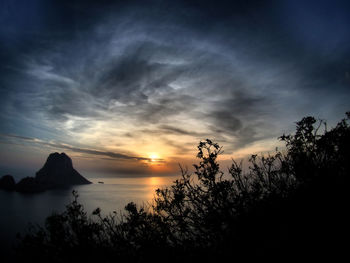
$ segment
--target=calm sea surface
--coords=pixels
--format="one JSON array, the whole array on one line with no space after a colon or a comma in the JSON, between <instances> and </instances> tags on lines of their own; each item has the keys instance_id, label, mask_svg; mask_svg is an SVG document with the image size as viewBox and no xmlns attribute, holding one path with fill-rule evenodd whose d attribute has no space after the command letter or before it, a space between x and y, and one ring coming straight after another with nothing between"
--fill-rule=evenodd
<instances>
[{"instance_id":1,"label":"calm sea surface","mask_svg":"<svg viewBox=\"0 0 350 263\"><path fill-rule=\"evenodd\" d=\"M42 193L32 194L23 194L15 192L9 192L0 190L0 246L4 249L9 246L15 240L16 232L23 232L27 227L29 223L43 224L46 217L55 212L60 212L64 211L66 205L70 203L73 199L72 192L73 189L77 191L79 195L78 201L83 205L89 215L95 208L99 207L102 209L102 213L107 214L113 211L121 212L126 204L132 201L139 205L145 204L151 201L154 196L155 189L164 187L171 184L176 178L172 177L150 177L148 178L137 178L127 179L123 178L113 179L108 178L90 179L94 184L77 186L65 189L47 191ZM99 184L98 181L103 181L105 184Z\"/></svg>"}]
</instances>

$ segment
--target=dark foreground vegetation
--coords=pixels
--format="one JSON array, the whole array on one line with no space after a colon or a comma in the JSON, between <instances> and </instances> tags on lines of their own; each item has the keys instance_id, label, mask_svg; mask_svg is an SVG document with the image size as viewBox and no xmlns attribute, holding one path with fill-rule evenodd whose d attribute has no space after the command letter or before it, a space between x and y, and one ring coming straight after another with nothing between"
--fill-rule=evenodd
<instances>
[{"instance_id":1,"label":"dark foreground vegetation","mask_svg":"<svg viewBox=\"0 0 350 263\"><path fill-rule=\"evenodd\" d=\"M221 146L209 140L199 143L197 156L200 161L193 174L182 168L182 177L169 187L157 190L152 207L139 208L133 203L128 204L123 215L113 213L107 216L102 215L100 209L96 209L89 217L77 200L78 195L74 192L75 200L67 206L65 212L48 217L44 228L36 228L21 239L16 251L16 261L29 262L147 262L151 261L170 262L209 261L224 262L237 260L262 259L277 259L284 262L291 258L317 257L346 255L348 247L346 240L349 236L346 232L348 223L348 203L350 160L350 128L349 123L350 113L340 122L329 131L323 121L316 121L313 117L303 118L297 125L295 135L282 135L279 139L285 142L286 148L283 152L278 151L267 156L250 156L250 169L246 172L242 172L242 164L233 161L228 174L224 175L216 159L221 152Z\"/></svg>"}]
</instances>

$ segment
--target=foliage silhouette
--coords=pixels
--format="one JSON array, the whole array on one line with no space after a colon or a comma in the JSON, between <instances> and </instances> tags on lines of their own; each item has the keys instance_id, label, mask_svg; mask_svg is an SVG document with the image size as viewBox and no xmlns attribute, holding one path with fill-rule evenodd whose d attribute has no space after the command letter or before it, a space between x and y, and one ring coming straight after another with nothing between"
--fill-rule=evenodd
<instances>
[{"instance_id":1,"label":"foliage silhouette","mask_svg":"<svg viewBox=\"0 0 350 263\"><path fill-rule=\"evenodd\" d=\"M151 207L137 207L133 202L126 205L124 214L112 213L104 217L98 207L89 217L79 203L77 193L73 192L74 199L62 214L55 214L47 218L45 226L36 228L21 238L17 250L17 261L26 262L30 259L39 262L93 261L108 262L119 260L123 262L146 262L152 260L166 260L171 262L200 260L204 262L213 260L236 259L268 258L283 257L292 253L297 257L305 254L314 255L324 253L341 255L345 251L345 245L341 241L342 234L347 225L346 201L349 176L350 139L349 112L346 119L339 122L336 127L328 131L324 121L317 121L312 117L306 117L297 123L295 135L284 135L279 138L286 144L285 152L277 151L266 156L251 155L249 170L244 172L241 163L233 162L226 175L222 171L217 160L223 149L216 143L208 139L199 143L197 156L200 160L192 174L181 166L181 178L175 181L170 187L156 190L156 194Z\"/></svg>"}]
</instances>

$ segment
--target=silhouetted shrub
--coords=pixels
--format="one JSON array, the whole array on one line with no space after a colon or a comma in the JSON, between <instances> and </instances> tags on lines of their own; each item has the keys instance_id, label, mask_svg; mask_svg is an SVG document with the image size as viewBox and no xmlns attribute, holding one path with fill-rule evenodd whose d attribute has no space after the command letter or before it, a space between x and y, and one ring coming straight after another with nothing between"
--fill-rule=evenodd
<instances>
[{"instance_id":1,"label":"silhouetted shrub","mask_svg":"<svg viewBox=\"0 0 350 263\"><path fill-rule=\"evenodd\" d=\"M279 151L265 156L251 155L249 170L244 173L241 163L233 162L227 174L223 173L216 158L223 152L220 146L208 139L199 143L197 156L200 160L193 174L181 167L181 177L169 187L156 190L156 195L152 207L138 207L132 202L125 207L125 214L114 213L103 217L99 208L94 211L92 217L88 217L77 200L78 194L73 191L74 200L63 213L53 215L47 218L45 226L37 228L23 238L17 249L18 261L25 261L29 258L44 262L89 261L108 262L118 260L125 262L147 262L151 260L184 261L199 260L206 261L223 259L228 256L232 259L260 257L268 258L281 256L291 253L297 255L319 253L323 251L340 254L344 248L339 237L343 229L347 224L346 208L347 186L349 174L349 156L350 128L348 123L350 115L347 112L347 118L338 123L336 127L328 131L324 122L307 117L298 122L295 135L284 135L279 138L286 143L285 153Z\"/></svg>"}]
</instances>

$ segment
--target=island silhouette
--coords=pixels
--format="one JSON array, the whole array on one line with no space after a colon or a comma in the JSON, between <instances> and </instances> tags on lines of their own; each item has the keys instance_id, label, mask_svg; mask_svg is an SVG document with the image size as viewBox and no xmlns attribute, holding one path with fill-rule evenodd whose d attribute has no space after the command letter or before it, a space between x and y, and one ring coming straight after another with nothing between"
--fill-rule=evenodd
<instances>
[{"instance_id":1,"label":"island silhouette","mask_svg":"<svg viewBox=\"0 0 350 263\"><path fill-rule=\"evenodd\" d=\"M4 189L4 190L21 192L26 193L30 193L41 192L49 189L66 187L72 185L92 184L91 182L85 178L77 171L73 167L72 159L65 153L60 153L56 152L50 154L47 159L43 167L37 172L35 177L26 177L21 179L17 184L11 175L6 175L0 178L0 189Z\"/></svg>"}]
</instances>

